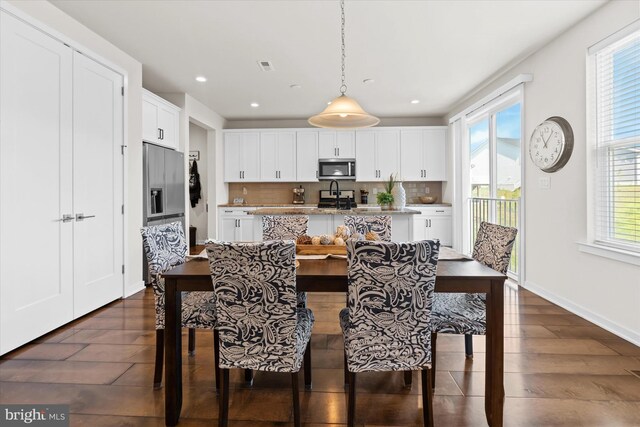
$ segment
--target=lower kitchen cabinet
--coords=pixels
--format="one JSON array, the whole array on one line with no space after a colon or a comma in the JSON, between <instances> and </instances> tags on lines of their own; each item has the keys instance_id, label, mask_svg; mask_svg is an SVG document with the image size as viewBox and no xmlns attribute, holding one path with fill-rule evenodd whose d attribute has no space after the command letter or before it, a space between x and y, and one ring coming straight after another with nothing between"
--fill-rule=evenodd
<instances>
[{"instance_id":1,"label":"lower kitchen cabinet","mask_svg":"<svg viewBox=\"0 0 640 427\"><path fill-rule=\"evenodd\" d=\"M254 208L243 208L239 209L219 209L219 235L221 240L230 242L249 241L254 241L261 240L261 229L258 235L258 221L259 217L255 217L248 213L256 209Z\"/></svg>"},{"instance_id":2,"label":"lower kitchen cabinet","mask_svg":"<svg viewBox=\"0 0 640 427\"><path fill-rule=\"evenodd\" d=\"M439 239L442 246L452 246L452 213L450 207L417 208L413 207L412 209L420 210L422 214L413 216L413 240L428 240Z\"/></svg>"}]
</instances>

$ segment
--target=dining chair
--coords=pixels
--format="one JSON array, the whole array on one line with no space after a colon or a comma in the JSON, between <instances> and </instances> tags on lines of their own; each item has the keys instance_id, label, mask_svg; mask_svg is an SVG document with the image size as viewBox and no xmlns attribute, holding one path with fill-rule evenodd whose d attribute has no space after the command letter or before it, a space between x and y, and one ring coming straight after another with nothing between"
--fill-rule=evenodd
<instances>
[{"instance_id":1,"label":"dining chair","mask_svg":"<svg viewBox=\"0 0 640 427\"><path fill-rule=\"evenodd\" d=\"M344 219L345 224L352 234L357 233L361 234L364 236L371 231L376 233L382 241L391 241L391 233L392 217L389 215L369 215L359 216L347 215Z\"/></svg>"},{"instance_id":2,"label":"dining chair","mask_svg":"<svg viewBox=\"0 0 640 427\"><path fill-rule=\"evenodd\" d=\"M283 215L271 216L266 215L262 217L263 241L274 240L295 240L302 235L307 234L309 217L308 215L293 215L287 216ZM307 296L306 292L298 292L297 297L297 304L301 307L306 307L307 301Z\"/></svg>"},{"instance_id":3,"label":"dining chair","mask_svg":"<svg viewBox=\"0 0 640 427\"><path fill-rule=\"evenodd\" d=\"M206 247L210 262L213 286L217 299L220 357L219 365L222 375L222 395L220 399L219 426L226 426L228 421L229 387L229 369L235 368L274 372L291 373L295 425L300 427L300 410L298 386L298 373L304 360L305 386L311 387L311 350L310 341L314 318L311 310L297 306L296 287L295 242L290 240L271 241L251 243L209 242Z\"/></svg>"},{"instance_id":4,"label":"dining chair","mask_svg":"<svg viewBox=\"0 0 640 427\"><path fill-rule=\"evenodd\" d=\"M432 347L434 364L436 355L436 342L438 333L465 334L465 353L467 357L473 357L472 335L486 335L486 294L482 293L469 294L461 293L437 293L434 302L432 322L434 343ZM482 221L479 227L472 255L475 260L503 274L507 273L512 251L517 234L517 229L490 223ZM435 376L433 385L435 388Z\"/></svg>"},{"instance_id":5,"label":"dining chair","mask_svg":"<svg viewBox=\"0 0 640 427\"><path fill-rule=\"evenodd\" d=\"M414 242L347 241L348 272L348 307L342 310L339 316L344 338L346 365L349 377L348 426L353 426L355 422L356 392L356 373L372 371L407 371L420 370L422 374L422 391L424 424L433 426L432 395L431 380L431 315L440 242L426 240Z\"/></svg>"},{"instance_id":6,"label":"dining chair","mask_svg":"<svg viewBox=\"0 0 640 427\"><path fill-rule=\"evenodd\" d=\"M165 291L164 280L160 275L170 269L186 262L187 248L186 239L180 221L167 224L143 227L141 229L144 250L148 264L154 296L156 319L156 351L154 375L154 387L159 388L162 382L164 347L165 310ZM195 354L195 329L209 329L214 331L214 359L217 359L218 350L215 344L217 342L215 296L212 292L189 292L183 294L182 303L182 326L189 329L189 355ZM219 388L219 375L216 369L216 388Z\"/></svg>"}]
</instances>

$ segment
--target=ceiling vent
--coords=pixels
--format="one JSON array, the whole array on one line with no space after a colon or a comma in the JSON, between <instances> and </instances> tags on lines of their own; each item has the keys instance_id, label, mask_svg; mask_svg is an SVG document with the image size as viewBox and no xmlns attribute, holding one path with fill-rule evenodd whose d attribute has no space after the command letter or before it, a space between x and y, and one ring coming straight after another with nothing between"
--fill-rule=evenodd
<instances>
[{"instance_id":1,"label":"ceiling vent","mask_svg":"<svg viewBox=\"0 0 640 427\"><path fill-rule=\"evenodd\" d=\"M274 68L271 62L269 61L257 61L257 62L259 66L262 71L274 71Z\"/></svg>"}]
</instances>

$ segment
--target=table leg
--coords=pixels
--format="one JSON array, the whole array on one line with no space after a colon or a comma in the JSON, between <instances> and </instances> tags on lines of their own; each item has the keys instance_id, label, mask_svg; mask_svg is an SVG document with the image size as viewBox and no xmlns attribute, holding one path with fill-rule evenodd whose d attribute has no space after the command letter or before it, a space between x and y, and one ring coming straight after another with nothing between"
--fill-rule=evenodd
<instances>
[{"instance_id":1,"label":"table leg","mask_svg":"<svg viewBox=\"0 0 640 427\"><path fill-rule=\"evenodd\" d=\"M176 292L177 286L177 279L166 278L165 283L165 394L165 424L168 426L174 426L178 424L181 409L182 399L182 374L181 333L181 292Z\"/></svg>"},{"instance_id":2,"label":"table leg","mask_svg":"<svg viewBox=\"0 0 640 427\"><path fill-rule=\"evenodd\" d=\"M488 424L493 427L503 425L504 385L504 280L495 280L491 282L491 293L487 294L486 308L487 314L486 357L485 392L485 410Z\"/></svg>"}]
</instances>

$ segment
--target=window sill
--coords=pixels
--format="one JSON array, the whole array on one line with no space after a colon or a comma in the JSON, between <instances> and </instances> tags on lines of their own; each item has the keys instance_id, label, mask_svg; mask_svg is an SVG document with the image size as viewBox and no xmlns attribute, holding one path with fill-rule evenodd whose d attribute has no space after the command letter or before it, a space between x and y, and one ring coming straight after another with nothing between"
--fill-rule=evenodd
<instances>
[{"instance_id":1,"label":"window sill","mask_svg":"<svg viewBox=\"0 0 640 427\"><path fill-rule=\"evenodd\" d=\"M578 249L582 252L586 253L635 265L640 266L640 254L632 252L597 244L584 242L578 242Z\"/></svg>"}]
</instances>

